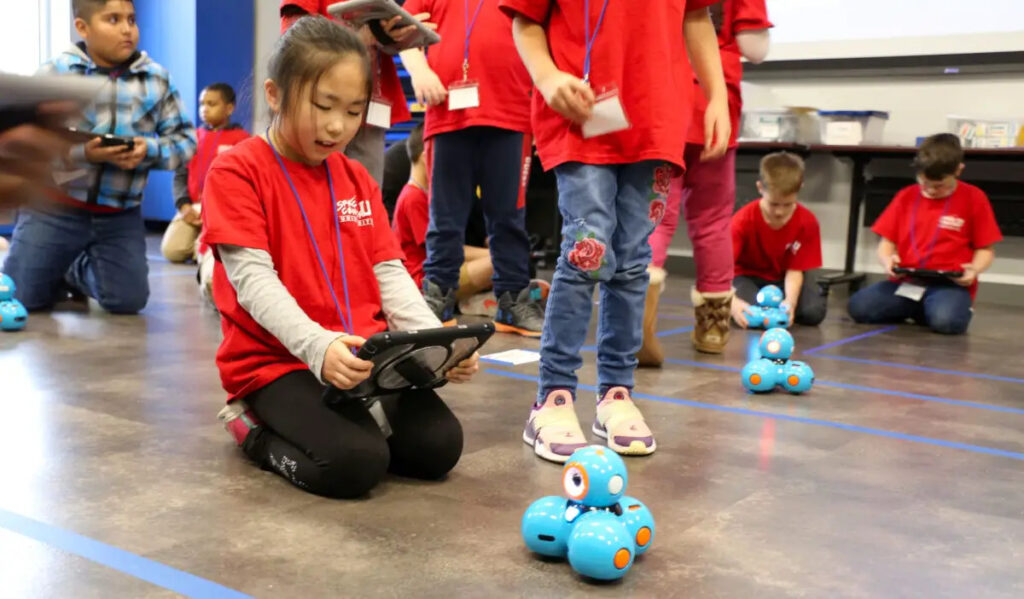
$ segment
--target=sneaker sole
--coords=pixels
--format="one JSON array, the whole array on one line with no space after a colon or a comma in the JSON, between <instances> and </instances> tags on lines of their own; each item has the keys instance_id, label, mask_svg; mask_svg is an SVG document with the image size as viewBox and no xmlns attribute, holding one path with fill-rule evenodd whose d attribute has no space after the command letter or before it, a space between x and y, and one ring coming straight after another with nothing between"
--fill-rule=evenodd
<instances>
[{"instance_id":1,"label":"sneaker sole","mask_svg":"<svg viewBox=\"0 0 1024 599\"><path fill-rule=\"evenodd\" d=\"M607 432L598 427L596 421L592 427L592 433L596 436L605 440L608 447L612 449L618 454L632 456L638 456L649 455L655 452L657 446L655 439L650 447L645 446L642 441L634 441L627 447L615 443L613 439L608 436Z\"/></svg>"},{"instance_id":2,"label":"sneaker sole","mask_svg":"<svg viewBox=\"0 0 1024 599\"><path fill-rule=\"evenodd\" d=\"M525 443L533 448L535 454L545 460L556 463L563 464L568 461L569 456L563 456L552 452L537 438L531 439L524 429L523 438L524 443Z\"/></svg>"},{"instance_id":3,"label":"sneaker sole","mask_svg":"<svg viewBox=\"0 0 1024 599\"><path fill-rule=\"evenodd\" d=\"M541 337L542 333L541 331L532 331L505 324L495 321L495 329L497 332L517 334L529 338L537 338Z\"/></svg>"},{"instance_id":4,"label":"sneaker sole","mask_svg":"<svg viewBox=\"0 0 1024 599\"><path fill-rule=\"evenodd\" d=\"M442 322L442 326L447 327L451 327L459 325L457 319L453 319L446 321Z\"/></svg>"}]
</instances>

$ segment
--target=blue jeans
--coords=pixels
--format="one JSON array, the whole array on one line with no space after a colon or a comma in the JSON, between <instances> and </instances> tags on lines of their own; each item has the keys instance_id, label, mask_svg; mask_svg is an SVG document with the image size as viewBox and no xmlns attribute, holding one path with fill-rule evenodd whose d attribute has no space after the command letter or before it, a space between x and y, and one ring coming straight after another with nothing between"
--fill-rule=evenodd
<instances>
[{"instance_id":1,"label":"blue jeans","mask_svg":"<svg viewBox=\"0 0 1024 599\"><path fill-rule=\"evenodd\" d=\"M894 294L900 283L889 281L883 281L862 289L854 294L849 300L848 311L855 322L877 324L900 323L910 319L929 327L934 332L945 334L963 334L967 329L972 316L972 302L968 288L957 285L928 285L920 302Z\"/></svg>"},{"instance_id":2,"label":"blue jeans","mask_svg":"<svg viewBox=\"0 0 1024 599\"><path fill-rule=\"evenodd\" d=\"M68 207L54 206L19 210L11 247L3 271L13 279L17 287L16 296L30 310L47 309L60 300L68 285L97 300L104 309L113 313L133 314L143 309L148 301L149 293L144 224L140 208L108 214L93 213Z\"/></svg>"},{"instance_id":3,"label":"blue jeans","mask_svg":"<svg viewBox=\"0 0 1024 599\"><path fill-rule=\"evenodd\" d=\"M458 289L460 269L464 261L464 243L467 224L476 200L475 188L480 185L481 199L494 272L493 281L495 295L500 297L505 292L516 294L529 285L530 249L525 223L525 197L521 182L524 163L530 156L523 133L492 127L478 126L436 135L433 139L433 164L431 182L430 221L426 239L427 255L424 265L425 277L443 289Z\"/></svg>"},{"instance_id":4,"label":"blue jeans","mask_svg":"<svg viewBox=\"0 0 1024 599\"><path fill-rule=\"evenodd\" d=\"M566 388L575 391L577 384L576 372L582 365L581 348L585 340L592 311L594 285L601 283L597 343L598 384L601 389L616 386L633 387L637 351L641 348L643 312L649 277L647 271L652 253L647 240L664 211L668 180L655 192L655 172L662 162L648 161L624 165L596 165L569 163L556 167L560 211L563 217L561 254L558 260L549 296L541 342L539 398L543 398L553 388Z\"/></svg>"}]
</instances>

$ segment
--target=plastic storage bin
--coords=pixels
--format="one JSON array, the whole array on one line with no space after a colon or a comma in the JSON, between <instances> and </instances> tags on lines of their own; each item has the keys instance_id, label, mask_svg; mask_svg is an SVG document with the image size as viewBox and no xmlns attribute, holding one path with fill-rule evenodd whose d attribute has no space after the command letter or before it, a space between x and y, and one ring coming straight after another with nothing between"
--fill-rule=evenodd
<instances>
[{"instance_id":1,"label":"plastic storage bin","mask_svg":"<svg viewBox=\"0 0 1024 599\"><path fill-rule=\"evenodd\" d=\"M830 145L878 145L882 143L885 122L889 119L889 113L880 111L818 111L821 119L821 131L823 143Z\"/></svg>"},{"instance_id":2,"label":"plastic storage bin","mask_svg":"<svg viewBox=\"0 0 1024 599\"><path fill-rule=\"evenodd\" d=\"M973 148L1004 148L1022 145L1021 120L1009 118L1004 119L984 118L950 115L948 119L949 131L959 136L964 147Z\"/></svg>"},{"instance_id":3,"label":"plastic storage bin","mask_svg":"<svg viewBox=\"0 0 1024 599\"><path fill-rule=\"evenodd\" d=\"M817 110L813 108L790 107L783 109L758 109L744 110L741 117L739 141L806 143L804 144L820 143L820 128L818 124Z\"/></svg>"}]
</instances>

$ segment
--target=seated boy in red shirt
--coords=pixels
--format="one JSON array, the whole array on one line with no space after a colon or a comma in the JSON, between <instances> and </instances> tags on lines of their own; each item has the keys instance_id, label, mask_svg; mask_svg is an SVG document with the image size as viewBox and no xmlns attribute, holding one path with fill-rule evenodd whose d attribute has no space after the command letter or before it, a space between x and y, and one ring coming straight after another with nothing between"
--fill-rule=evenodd
<instances>
[{"instance_id":1,"label":"seated boy in red shirt","mask_svg":"<svg viewBox=\"0 0 1024 599\"><path fill-rule=\"evenodd\" d=\"M912 319L938 333L959 334L965 333L973 313L972 304L978 287L978 276L991 266L995 255L992 246L1002 239L991 205L985 193L977 187L958 180L964 169L964 155L959 139L953 134L937 134L926 139L919 148L915 161L918 183L901 190L873 225L872 230L881 236L877 255L890 278L857 292L850 299L848 310L854 320L863 323L899 323ZM908 278L892 272L897 267L964 272L962 276L945 280Z\"/></svg>"},{"instance_id":2,"label":"seated boy in red shirt","mask_svg":"<svg viewBox=\"0 0 1024 599\"><path fill-rule=\"evenodd\" d=\"M804 273L822 266L820 231L818 221L811 211L798 203L798 194L804 179L803 159L793 154L781 152L766 155L760 163L760 179L756 185L763 198L743 207L732 217L732 236L735 261L734 296L732 304L732 318L743 328L748 326L746 308L755 301L756 294L763 286L776 285L783 289L785 297L783 304L792 322L816 327L826 316L827 298L816 285L815 278Z\"/></svg>"},{"instance_id":3,"label":"seated boy in red shirt","mask_svg":"<svg viewBox=\"0 0 1024 599\"><path fill-rule=\"evenodd\" d=\"M404 265L417 285L421 287L424 276L423 266L427 256L426 239L429 222L429 185L423 136L424 127L421 123L411 133L406 143L410 164L410 179L401 192L397 201L392 227L404 253ZM467 245L463 247L465 258L459 273L459 285L456 295L463 313L478 312L469 308L466 301L478 294L491 288L493 272L489 249ZM498 303L492 300L486 314L493 315Z\"/></svg>"}]
</instances>

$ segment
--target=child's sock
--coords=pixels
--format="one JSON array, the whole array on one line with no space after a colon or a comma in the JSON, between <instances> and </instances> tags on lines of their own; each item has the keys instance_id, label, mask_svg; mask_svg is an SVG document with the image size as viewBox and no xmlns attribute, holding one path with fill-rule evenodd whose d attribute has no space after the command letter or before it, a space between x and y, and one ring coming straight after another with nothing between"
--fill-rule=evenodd
<instances>
[{"instance_id":1,"label":"child's sock","mask_svg":"<svg viewBox=\"0 0 1024 599\"><path fill-rule=\"evenodd\" d=\"M241 400L235 400L223 408L218 414L218 418L223 424L225 428L232 436L235 440L237 445L241 447L249 433L258 428L261 424L259 420L247 405Z\"/></svg>"}]
</instances>

